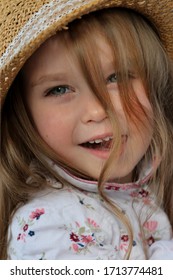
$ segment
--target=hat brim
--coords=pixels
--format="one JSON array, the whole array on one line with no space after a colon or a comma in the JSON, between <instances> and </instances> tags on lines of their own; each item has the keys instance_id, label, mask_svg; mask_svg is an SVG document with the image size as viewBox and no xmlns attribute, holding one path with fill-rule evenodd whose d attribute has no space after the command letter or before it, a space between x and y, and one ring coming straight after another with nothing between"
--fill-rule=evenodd
<instances>
[{"instance_id":1,"label":"hat brim","mask_svg":"<svg viewBox=\"0 0 173 280\"><path fill-rule=\"evenodd\" d=\"M1 4L2 8L2 12L0 20L2 30L1 34L2 38L0 40L2 43L0 63L0 70L1 84L0 88L1 96L1 105L2 105L9 88L13 81L25 62L40 45L47 39L53 35L59 30L61 30L67 26L70 22L77 18L79 18L85 14L101 9L113 7L119 7L128 8L136 11L148 18L156 28L166 50L169 56L173 59L173 0L167 0L102 0L54 0L50 1L40 0L35 1L31 0L27 1L23 0L19 1L13 0L2 0Z\"/></svg>"}]
</instances>

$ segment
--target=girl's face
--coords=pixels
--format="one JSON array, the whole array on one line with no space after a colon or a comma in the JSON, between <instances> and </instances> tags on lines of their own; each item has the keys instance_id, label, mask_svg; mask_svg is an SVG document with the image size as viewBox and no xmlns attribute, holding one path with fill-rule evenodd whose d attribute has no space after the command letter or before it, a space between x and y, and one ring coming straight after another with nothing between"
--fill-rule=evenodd
<instances>
[{"instance_id":1,"label":"girl's face","mask_svg":"<svg viewBox=\"0 0 173 280\"><path fill-rule=\"evenodd\" d=\"M78 170L91 178L98 179L104 164L110 155L111 140L113 136L112 126L108 117L103 107L90 88L78 63L70 53L70 45L68 51L61 39L60 35L56 35L44 43L27 62L24 68L24 75L26 98L32 117L40 135L47 144L70 166ZM121 104L111 50L109 46L102 37L98 37L96 48L100 61L103 74L105 79L105 83L110 94L112 102L118 117L121 129L121 137L122 141L119 153L112 166L110 177L115 180L117 177L119 182L127 182L131 180L133 169L141 159L148 148L152 134L152 129L147 122L146 118L144 119L146 126L139 123L138 127L132 123L128 124ZM142 84L139 78L133 78L132 82L133 88L139 101L152 116L151 108Z\"/></svg>"}]
</instances>

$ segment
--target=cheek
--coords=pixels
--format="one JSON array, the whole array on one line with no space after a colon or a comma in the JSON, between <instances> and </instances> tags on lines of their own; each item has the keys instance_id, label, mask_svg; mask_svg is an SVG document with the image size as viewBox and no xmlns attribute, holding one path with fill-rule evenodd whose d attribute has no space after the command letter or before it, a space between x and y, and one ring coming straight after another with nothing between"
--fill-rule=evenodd
<instances>
[{"instance_id":1,"label":"cheek","mask_svg":"<svg viewBox=\"0 0 173 280\"><path fill-rule=\"evenodd\" d=\"M70 140L70 131L68 123L64 122L63 122L60 120L49 120L43 123L44 122L42 122L39 127L39 132L43 139L50 145L54 145L58 146L66 143L66 141Z\"/></svg>"},{"instance_id":2,"label":"cheek","mask_svg":"<svg viewBox=\"0 0 173 280\"><path fill-rule=\"evenodd\" d=\"M140 80L135 80L133 84L133 88L139 102L145 109L146 107L146 111L148 111L149 115L151 114L152 116L152 109L146 93L144 88Z\"/></svg>"},{"instance_id":3,"label":"cheek","mask_svg":"<svg viewBox=\"0 0 173 280\"><path fill-rule=\"evenodd\" d=\"M54 114L52 109L51 111L51 109L47 111L49 112L43 111L45 113L41 114L35 111L32 115L35 125L41 137L48 145L54 149L55 148L61 145L65 145L66 141L70 140L71 127L69 119L64 117L62 119L62 115L57 113L57 110Z\"/></svg>"},{"instance_id":4,"label":"cheek","mask_svg":"<svg viewBox=\"0 0 173 280\"><path fill-rule=\"evenodd\" d=\"M137 127L138 125L139 130L143 131L143 135L145 133L152 134L153 124L153 111L144 88L140 80L135 80L133 84L133 88L135 93L135 97L133 105L133 112L131 113L132 119L136 125Z\"/></svg>"},{"instance_id":5,"label":"cheek","mask_svg":"<svg viewBox=\"0 0 173 280\"><path fill-rule=\"evenodd\" d=\"M126 114L124 112L121 99L120 97L120 93L118 92L115 94L110 95L112 104L115 112L117 121L118 121L119 125L122 129L122 132L125 132L127 129L128 124L127 121Z\"/></svg>"},{"instance_id":6,"label":"cheek","mask_svg":"<svg viewBox=\"0 0 173 280\"><path fill-rule=\"evenodd\" d=\"M149 146L150 145L153 133L153 127L152 122L148 121L145 116L145 120L144 118L142 119L135 123L131 123L129 126L129 130L130 138L132 139L134 148L134 151L139 149L140 152L141 150L141 153L145 153Z\"/></svg>"}]
</instances>

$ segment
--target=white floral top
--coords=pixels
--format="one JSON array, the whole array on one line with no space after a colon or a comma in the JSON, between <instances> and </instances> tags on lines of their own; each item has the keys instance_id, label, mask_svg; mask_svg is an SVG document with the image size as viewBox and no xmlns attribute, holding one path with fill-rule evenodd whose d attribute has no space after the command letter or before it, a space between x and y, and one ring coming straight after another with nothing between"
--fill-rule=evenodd
<instances>
[{"instance_id":1,"label":"white floral top","mask_svg":"<svg viewBox=\"0 0 173 280\"><path fill-rule=\"evenodd\" d=\"M8 259L50 259L75 259L91 259L95 260L104 259L110 260L123 259L128 247L129 237L126 229L122 222L113 214L109 211L103 199L98 195L97 188L97 182L89 181L77 178L70 174L66 171L51 163L54 169L70 183L62 188L58 182L51 181L53 189L48 189L38 193L36 197L20 208L15 213L9 228ZM155 206L153 195L151 195L147 186L147 181L150 175L148 170L136 183L125 184L105 183L105 192L108 197L118 205L129 218L134 230L134 235L133 246L130 259L145 259L140 229L138 219L140 217L144 224L143 226L146 238L146 242L148 250L148 258L153 259L173 259L173 244L171 227L167 217L161 209L157 208L152 215L150 215Z\"/></svg>"}]
</instances>

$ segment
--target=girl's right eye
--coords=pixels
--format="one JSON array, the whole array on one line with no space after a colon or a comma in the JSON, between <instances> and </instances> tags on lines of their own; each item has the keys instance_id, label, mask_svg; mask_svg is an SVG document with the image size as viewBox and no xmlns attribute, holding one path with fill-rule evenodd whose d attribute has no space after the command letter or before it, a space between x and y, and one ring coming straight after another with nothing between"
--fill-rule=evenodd
<instances>
[{"instance_id":1,"label":"girl's right eye","mask_svg":"<svg viewBox=\"0 0 173 280\"><path fill-rule=\"evenodd\" d=\"M54 96L56 97L64 95L74 91L72 88L66 85L59 85L61 86L57 86L51 89L46 92L45 96Z\"/></svg>"}]
</instances>

